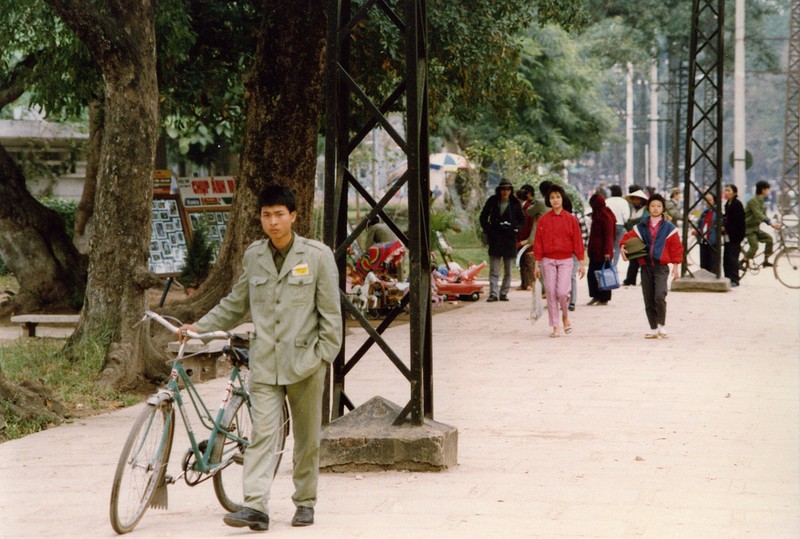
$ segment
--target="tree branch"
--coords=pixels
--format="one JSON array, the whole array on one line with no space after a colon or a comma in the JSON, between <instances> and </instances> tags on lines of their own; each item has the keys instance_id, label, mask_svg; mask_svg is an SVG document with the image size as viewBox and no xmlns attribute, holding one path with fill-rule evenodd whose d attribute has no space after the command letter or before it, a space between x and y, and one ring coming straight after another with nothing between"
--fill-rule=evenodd
<instances>
[{"instance_id":1,"label":"tree branch","mask_svg":"<svg viewBox=\"0 0 800 539\"><path fill-rule=\"evenodd\" d=\"M41 52L37 52L31 54L15 65L6 75L0 85L0 109L19 98L24 93L27 88L27 78L32 72L38 62Z\"/></svg>"},{"instance_id":2,"label":"tree branch","mask_svg":"<svg viewBox=\"0 0 800 539\"><path fill-rule=\"evenodd\" d=\"M115 59L119 58L123 52L132 48L127 42L129 37L125 31L121 32L117 20L113 17L106 17L90 2L83 0L44 0L77 35L101 66L107 65Z\"/></svg>"}]
</instances>

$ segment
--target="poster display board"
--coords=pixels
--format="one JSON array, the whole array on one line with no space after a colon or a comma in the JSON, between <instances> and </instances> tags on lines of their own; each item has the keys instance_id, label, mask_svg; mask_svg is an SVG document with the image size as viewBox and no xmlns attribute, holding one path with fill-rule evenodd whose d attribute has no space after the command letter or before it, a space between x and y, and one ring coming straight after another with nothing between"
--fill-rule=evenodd
<instances>
[{"instance_id":1,"label":"poster display board","mask_svg":"<svg viewBox=\"0 0 800 539\"><path fill-rule=\"evenodd\" d=\"M235 177L197 177L173 179L170 170L156 170L153 174L153 193L150 248L149 255L149 269L154 273L165 276L179 276L184 267L193 232L202 227L212 248L212 263L216 261L217 253L227 229L229 213L235 187Z\"/></svg>"},{"instance_id":2,"label":"poster display board","mask_svg":"<svg viewBox=\"0 0 800 539\"><path fill-rule=\"evenodd\" d=\"M224 238L228 223L228 218L235 188L235 177L192 177L188 178L178 178L177 183L180 197L190 228L190 235L201 226L205 229L209 243L212 247L212 263L216 261L217 252Z\"/></svg>"},{"instance_id":3,"label":"poster display board","mask_svg":"<svg viewBox=\"0 0 800 539\"><path fill-rule=\"evenodd\" d=\"M182 204L187 211L206 208L229 208L232 202L235 185L235 177L191 177L187 178L179 178L177 182Z\"/></svg>"},{"instance_id":4,"label":"poster display board","mask_svg":"<svg viewBox=\"0 0 800 539\"><path fill-rule=\"evenodd\" d=\"M178 275L183 268L187 252L187 239L178 197L174 195L154 194L152 205L151 240L150 244L149 263L150 271L160 275Z\"/></svg>"}]
</instances>

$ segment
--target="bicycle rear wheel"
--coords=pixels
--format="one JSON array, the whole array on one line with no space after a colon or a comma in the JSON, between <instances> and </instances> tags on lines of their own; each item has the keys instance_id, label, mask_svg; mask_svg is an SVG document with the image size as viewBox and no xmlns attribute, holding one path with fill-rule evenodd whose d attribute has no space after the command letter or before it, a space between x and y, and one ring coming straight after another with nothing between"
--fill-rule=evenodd
<instances>
[{"instance_id":1,"label":"bicycle rear wheel","mask_svg":"<svg viewBox=\"0 0 800 539\"><path fill-rule=\"evenodd\" d=\"M241 443L221 435L217 439L210 458L210 464L231 462L213 476L214 489L218 500L225 509L231 512L236 512L243 507L244 492L243 481L243 463L247 442ZM238 396L233 398L227 406L222 422L222 427L239 437L249 442L252 437L252 421L248 404L243 397ZM277 474L289 429L289 421L288 406L285 401L281 411L281 425L275 459L275 466L273 475Z\"/></svg>"},{"instance_id":2,"label":"bicycle rear wheel","mask_svg":"<svg viewBox=\"0 0 800 539\"><path fill-rule=\"evenodd\" d=\"M174 417L171 404L159 406L148 404L140 414L133 426L123 448L116 470L112 488L110 503L110 518L113 529L120 534L132 531L137 524L152 501L157 488L163 484L172 444L174 431Z\"/></svg>"},{"instance_id":3,"label":"bicycle rear wheel","mask_svg":"<svg viewBox=\"0 0 800 539\"><path fill-rule=\"evenodd\" d=\"M773 263L773 268L775 276L784 286L795 289L800 288L800 248L792 247L788 247L779 252Z\"/></svg>"}]
</instances>

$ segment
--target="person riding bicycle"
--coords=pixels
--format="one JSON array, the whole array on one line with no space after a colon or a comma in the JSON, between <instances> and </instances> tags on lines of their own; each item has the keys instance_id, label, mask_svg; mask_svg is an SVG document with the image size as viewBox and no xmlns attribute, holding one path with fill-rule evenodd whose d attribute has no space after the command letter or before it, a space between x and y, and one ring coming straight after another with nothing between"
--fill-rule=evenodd
<instances>
[{"instance_id":1,"label":"person riding bicycle","mask_svg":"<svg viewBox=\"0 0 800 539\"><path fill-rule=\"evenodd\" d=\"M750 260L755 256L758 248L758 243L764 243L765 247L763 267L772 267L769 258L773 252L773 240L771 236L759 228L763 222L776 229L780 228L780 223L772 223L766 212L765 198L770 195L770 186L769 182L762 180L756 183L756 196L749 200L745 207L745 235L749 246L747 251L744 255L745 263L750 264Z\"/></svg>"},{"instance_id":2,"label":"person riding bicycle","mask_svg":"<svg viewBox=\"0 0 800 539\"><path fill-rule=\"evenodd\" d=\"M291 526L307 526L313 524L317 496L322 400L327 365L335 359L341 346L343 331L336 262L330 248L320 242L299 236L291 230L297 215L295 194L286 187L274 185L263 189L258 198L261 225L268 238L256 241L247 248L243 260L243 273L228 296L193 325L185 324L181 329L202 333L220 329L231 329L249 311L252 316L256 334L250 349L250 388L253 423L253 439L244 454L244 508L225 515L224 522L230 526L264 531L269 528L268 503L275 465L274 455L278 442L281 414L285 397L289 402L294 436L293 475L295 490L292 499L297 508Z\"/></svg>"}]
</instances>

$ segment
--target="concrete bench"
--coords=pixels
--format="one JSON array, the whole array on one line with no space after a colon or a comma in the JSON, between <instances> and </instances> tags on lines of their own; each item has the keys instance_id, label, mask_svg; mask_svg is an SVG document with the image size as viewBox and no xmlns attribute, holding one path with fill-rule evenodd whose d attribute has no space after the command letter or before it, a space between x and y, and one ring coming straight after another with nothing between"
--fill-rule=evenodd
<instances>
[{"instance_id":1,"label":"concrete bench","mask_svg":"<svg viewBox=\"0 0 800 539\"><path fill-rule=\"evenodd\" d=\"M27 331L29 337L36 337L36 326L40 324L51 325L77 325L80 315L33 314L11 316L10 321L13 323L20 323Z\"/></svg>"}]
</instances>

